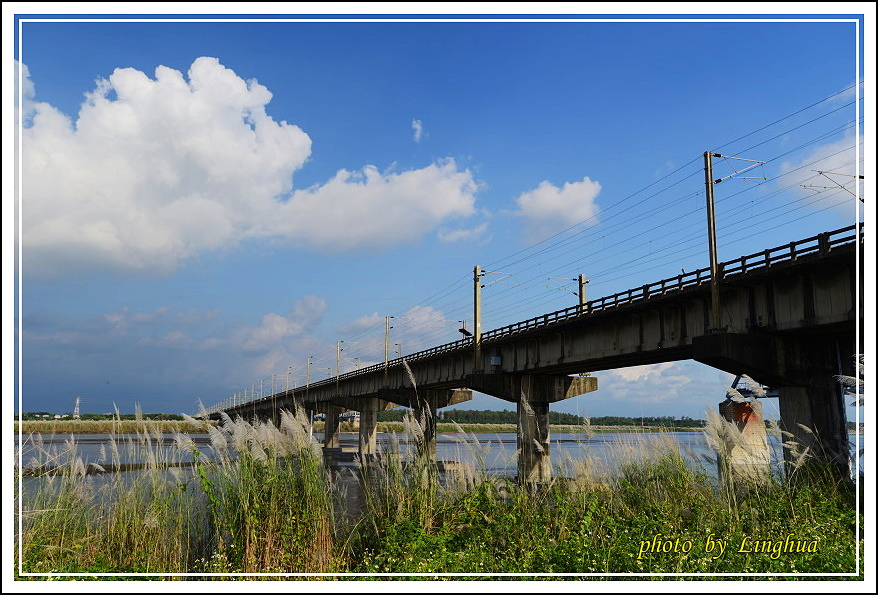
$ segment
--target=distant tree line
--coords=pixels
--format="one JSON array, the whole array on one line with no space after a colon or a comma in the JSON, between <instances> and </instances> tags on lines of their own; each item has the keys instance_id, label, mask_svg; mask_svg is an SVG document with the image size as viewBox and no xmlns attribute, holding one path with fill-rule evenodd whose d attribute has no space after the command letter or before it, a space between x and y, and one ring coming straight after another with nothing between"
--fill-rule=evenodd
<instances>
[{"instance_id":1,"label":"distant tree line","mask_svg":"<svg viewBox=\"0 0 878 595\"><path fill-rule=\"evenodd\" d=\"M684 427L704 427L704 421L699 419L694 419L687 416L683 416L678 419L672 416L641 416L635 417L613 416L603 416L599 417L591 417L589 422L593 425L606 426L638 426L642 425L647 426Z\"/></svg>"},{"instance_id":2,"label":"distant tree line","mask_svg":"<svg viewBox=\"0 0 878 595\"><path fill-rule=\"evenodd\" d=\"M647 417L602 416L590 418L590 423L594 425L607 426L634 426L703 427L704 421L684 416L678 419L671 416ZM475 424L481 423L490 424L516 424L518 420L518 415L516 411L466 410L451 409L438 411L439 421ZM584 417L568 413L549 411L549 423L559 425L583 425ZM401 421L408 410L403 408L398 408L378 413L378 421Z\"/></svg>"}]
</instances>

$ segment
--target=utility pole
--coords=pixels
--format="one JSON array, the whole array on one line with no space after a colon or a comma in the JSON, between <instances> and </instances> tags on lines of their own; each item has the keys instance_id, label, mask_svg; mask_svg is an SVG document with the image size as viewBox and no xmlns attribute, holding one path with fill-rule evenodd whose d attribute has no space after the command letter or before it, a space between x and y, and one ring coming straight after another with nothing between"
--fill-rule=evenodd
<instances>
[{"instance_id":1,"label":"utility pole","mask_svg":"<svg viewBox=\"0 0 878 595\"><path fill-rule=\"evenodd\" d=\"M392 327L390 324L390 319L394 317L391 316L385 316L385 333L384 344L385 366L385 384L387 380L389 360L389 334Z\"/></svg>"},{"instance_id":2,"label":"utility pole","mask_svg":"<svg viewBox=\"0 0 878 595\"><path fill-rule=\"evenodd\" d=\"M477 264L474 268L474 329L473 333L474 347L473 373L477 373L481 368L480 361L481 363L481 287L482 289L481 279L484 273Z\"/></svg>"},{"instance_id":3,"label":"utility pole","mask_svg":"<svg viewBox=\"0 0 878 595\"><path fill-rule=\"evenodd\" d=\"M721 329L721 319L718 266L717 257L714 199L714 183L712 165L712 156L719 156L708 151L704 153L704 164L706 191L708 233L711 281L711 288L713 319L713 327L715 331Z\"/></svg>"},{"instance_id":4,"label":"utility pole","mask_svg":"<svg viewBox=\"0 0 878 595\"><path fill-rule=\"evenodd\" d=\"M307 359L306 368L306 386L304 402L308 402L309 394L311 379L311 360L313 356L309 355ZM309 409L309 419L310 423L309 428L309 440L313 435L313 409Z\"/></svg>"},{"instance_id":5,"label":"utility pole","mask_svg":"<svg viewBox=\"0 0 878 595\"><path fill-rule=\"evenodd\" d=\"M340 364L340 354L342 350L341 345L344 341L340 339L337 343L337 351L336 374L336 388L335 393L337 399L339 396L339 386Z\"/></svg>"},{"instance_id":6,"label":"utility pole","mask_svg":"<svg viewBox=\"0 0 878 595\"><path fill-rule=\"evenodd\" d=\"M293 366L289 366L286 381L286 387L285 392L289 392L290 384L290 378L292 367Z\"/></svg>"},{"instance_id":7,"label":"utility pole","mask_svg":"<svg viewBox=\"0 0 878 595\"><path fill-rule=\"evenodd\" d=\"M713 331L722 331L720 295L719 286L720 278L718 266L713 186L728 178L741 179L766 179L762 177L743 177L739 174L764 164L764 162L755 160L728 156L708 151L704 153L704 164L706 192L711 282L712 307L713 311ZM713 174L712 157L751 162L751 165L744 168L722 178L714 179Z\"/></svg>"},{"instance_id":8,"label":"utility pole","mask_svg":"<svg viewBox=\"0 0 878 595\"><path fill-rule=\"evenodd\" d=\"M338 382L338 377L340 373L340 354L343 349L341 348L341 344L345 342L341 340L337 342L337 351L336 374L336 378Z\"/></svg>"},{"instance_id":9,"label":"utility pole","mask_svg":"<svg viewBox=\"0 0 878 595\"><path fill-rule=\"evenodd\" d=\"M578 293L579 297L580 314L585 313L586 307L587 296L586 295L586 286L588 282L583 273L578 276L579 288Z\"/></svg>"}]
</instances>

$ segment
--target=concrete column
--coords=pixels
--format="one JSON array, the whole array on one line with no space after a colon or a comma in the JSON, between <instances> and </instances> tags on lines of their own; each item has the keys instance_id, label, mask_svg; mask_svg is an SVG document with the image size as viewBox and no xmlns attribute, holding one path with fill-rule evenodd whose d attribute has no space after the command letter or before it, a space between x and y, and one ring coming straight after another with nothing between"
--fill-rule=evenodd
<instances>
[{"instance_id":1,"label":"concrete column","mask_svg":"<svg viewBox=\"0 0 878 595\"><path fill-rule=\"evenodd\" d=\"M360 454L364 456L372 456L377 454L377 419L378 411L383 410L384 402L376 398L361 399L363 402L360 411L359 440L359 446Z\"/></svg>"},{"instance_id":2,"label":"concrete column","mask_svg":"<svg viewBox=\"0 0 878 595\"><path fill-rule=\"evenodd\" d=\"M746 373L759 382L779 389L779 403L782 429L794 436L784 438L785 445L796 445L796 449L784 448L787 471L791 470L797 454L807 448L811 457L825 461L836 467L841 478L849 477L849 452L845 410L842 391L834 375L844 374L853 358L854 344L850 339L836 335L779 336L733 333L716 333L693 339L694 359L734 374Z\"/></svg>"},{"instance_id":3,"label":"concrete column","mask_svg":"<svg viewBox=\"0 0 878 595\"><path fill-rule=\"evenodd\" d=\"M519 398L517 403L518 421L518 480L523 483L536 483L548 481L551 477L551 469L549 439L549 421L548 417L550 396L539 389L545 384L530 376L521 376Z\"/></svg>"},{"instance_id":4,"label":"concrete column","mask_svg":"<svg viewBox=\"0 0 878 595\"><path fill-rule=\"evenodd\" d=\"M722 454L719 467L721 475L728 472L732 478L760 482L770 478L771 460L761 402L754 400L744 403L727 400L719 404L719 410L722 417L731 424L729 431L738 433L738 436L727 436L726 452Z\"/></svg>"},{"instance_id":5,"label":"concrete column","mask_svg":"<svg viewBox=\"0 0 878 595\"><path fill-rule=\"evenodd\" d=\"M811 460L821 460L834 466L841 479L850 477L849 447L846 426L846 411L841 387L834 376L839 373L839 362L845 364L853 359L848 351L841 355L835 342L824 339L801 343L802 367L806 382L804 386L779 386L779 403L782 429L793 436L784 436L784 454L787 473L793 471L802 461L802 455Z\"/></svg>"},{"instance_id":6,"label":"concrete column","mask_svg":"<svg viewBox=\"0 0 878 595\"><path fill-rule=\"evenodd\" d=\"M518 448L519 452L518 469L519 481L529 483L548 481L551 477L551 468L549 454L549 404L597 390L597 378L592 376L577 376L536 374L526 375L497 373L493 374L472 374L467 376L467 387L517 404L518 418Z\"/></svg>"},{"instance_id":7,"label":"concrete column","mask_svg":"<svg viewBox=\"0 0 878 595\"><path fill-rule=\"evenodd\" d=\"M324 448L340 448L339 433L339 416L342 411L342 407L332 404L327 404L323 409L325 414L324 437Z\"/></svg>"},{"instance_id":8,"label":"concrete column","mask_svg":"<svg viewBox=\"0 0 878 595\"><path fill-rule=\"evenodd\" d=\"M437 408L440 398L448 398L448 390L424 390L419 392L417 402L414 408L414 415L420 426L423 433L421 442L418 446L424 454L434 461L436 458L436 422Z\"/></svg>"}]
</instances>

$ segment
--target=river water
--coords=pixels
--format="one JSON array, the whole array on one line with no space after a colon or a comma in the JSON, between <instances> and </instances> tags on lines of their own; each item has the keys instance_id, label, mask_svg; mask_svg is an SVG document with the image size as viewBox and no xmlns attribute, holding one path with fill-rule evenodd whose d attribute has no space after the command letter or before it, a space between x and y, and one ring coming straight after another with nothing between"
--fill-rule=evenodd
<instances>
[{"instance_id":1,"label":"river water","mask_svg":"<svg viewBox=\"0 0 878 595\"><path fill-rule=\"evenodd\" d=\"M550 437L550 456L555 474L570 476L584 464L612 475L624 460L633 460L655 453L656 449L667 449L668 444L677 444L685 461L712 475L716 473L715 456L701 431L680 432L629 432L553 433ZM21 446L16 435L16 448L23 468L63 466L78 457L88 469L89 463L116 470L135 469L153 457L164 463L184 466L194 461L191 452L178 448L174 434L155 436L146 446L133 435L116 435L113 440L106 434L85 434L76 436L60 435L29 436ZM436 458L440 461L451 461L470 465L492 476L515 476L517 467L516 458L517 437L515 433L438 433L436 441ZM378 439L378 452L399 452L405 457L412 453L415 445L404 435L380 433ZM189 434L198 451L209 459L216 457L207 434ZM783 460L781 444L777 438L769 435L772 465L778 470ZM340 440L343 451L356 452L358 443L358 434L342 433ZM856 452L855 436L851 436L851 453ZM313 439L322 444L322 434L316 432Z\"/></svg>"}]
</instances>

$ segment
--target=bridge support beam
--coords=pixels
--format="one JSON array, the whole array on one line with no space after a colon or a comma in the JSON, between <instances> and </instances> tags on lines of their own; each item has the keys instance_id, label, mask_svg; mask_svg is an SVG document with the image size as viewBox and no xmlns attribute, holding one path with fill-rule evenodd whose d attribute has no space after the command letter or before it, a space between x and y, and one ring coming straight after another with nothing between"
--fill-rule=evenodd
<instances>
[{"instance_id":1,"label":"bridge support beam","mask_svg":"<svg viewBox=\"0 0 878 595\"><path fill-rule=\"evenodd\" d=\"M524 483L538 483L548 481L551 477L550 445L549 440L549 404L558 401L597 390L597 378L590 376L493 374L474 374L467 377L467 384L471 388L508 401L516 403L518 415L518 480Z\"/></svg>"},{"instance_id":2,"label":"bridge support beam","mask_svg":"<svg viewBox=\"0 0 878 595\"><path fill-rule=\"evenodd\" d=\"M779 405L782 429L793 436L784 436L784 456L788 474L795 468L797 455L807 448L810 456L835 467L840 477L849 478L849 452L845 410L841 387L835 379L836 374L848 374L854 355L853 342L842 337L829 335L781 337L777 336L731 333L719 333L693 338L693 359L734 374L747 374L758 382L779 389Z\"/></svg>"}]
</instances>

